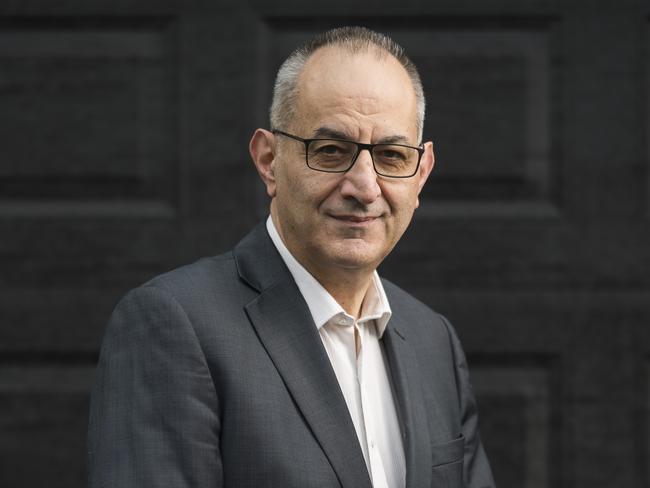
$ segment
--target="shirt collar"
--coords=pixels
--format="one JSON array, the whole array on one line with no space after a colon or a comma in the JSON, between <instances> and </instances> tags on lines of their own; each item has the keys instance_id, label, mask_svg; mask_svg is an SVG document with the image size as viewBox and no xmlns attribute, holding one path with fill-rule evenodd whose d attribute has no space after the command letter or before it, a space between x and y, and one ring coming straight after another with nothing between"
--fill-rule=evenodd
<instances>
[{"instance_id":1,"label":"shirt collar","mask_svg":"<svg viewBox=\"0 0 650 488\"><path fill-rule=\"evenodd\" d=\"M341 314L351 318L331 295L293 256L283 242L270 216L266 222L266 227L270 237L293 277L308 306L316 327L319 329L334 317ZM372 281L367 291L363 301L359 323L375 319L378 336L382 336L392 313L381 280L375 270L372 276Z\"/></svg>"}]
</instances>

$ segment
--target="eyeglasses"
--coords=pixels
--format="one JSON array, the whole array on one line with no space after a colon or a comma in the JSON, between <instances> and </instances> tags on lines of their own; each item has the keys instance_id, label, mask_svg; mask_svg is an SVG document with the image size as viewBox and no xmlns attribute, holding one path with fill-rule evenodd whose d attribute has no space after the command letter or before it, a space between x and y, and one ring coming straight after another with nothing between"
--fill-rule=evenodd
<instances>
[{"instance_id":1,"label":"eyeglasses","mask_svg":"<svg viewBox=\"0 0 650 488\"><path fill-rule=\"evenodd\" d=\"M278 130L272 130L272 133L281 135L305 143L305 160L308 167L317 171L332 173L341 173L346 172L352 168L362 150L369 150L375 172L381 176L393 178L406 178L414 176L417 172L424 148L398 144L366 144L347 140L318 138L312 139L306 139Z\"/></svg>"}]
</instances>

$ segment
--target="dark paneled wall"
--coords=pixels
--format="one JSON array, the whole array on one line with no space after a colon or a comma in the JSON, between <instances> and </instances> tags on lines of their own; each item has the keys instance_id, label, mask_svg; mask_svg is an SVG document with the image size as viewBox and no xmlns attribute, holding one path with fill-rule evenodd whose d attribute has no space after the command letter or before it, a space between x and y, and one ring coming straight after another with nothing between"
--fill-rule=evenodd
<instances>
[{"instance_id":1,"label":"dark paneled wall","mask_svg":"<svg viewBox=\"0 0 650 488\"><path fill-rule=\"evenodd\" d=\"M428 103L425 138L433 140L438 164L423 194L414 224L380 271L453 320L466 346L482 416L482 433L501 488L650 487L650 335L650 147L648 143L650 3L636 2L478 0L423 2L296 2L64 1L27 0L0 6L0 487L84 487L85 436L89 390L105 322L118 298L128 289L173 266L229 249L266 211L267 200L247 154L247 140L256 127L264 126L275 69L292 48L316 31L343 24L362 24L395 36L420 68Z\"/></svg>"}]
</instances>

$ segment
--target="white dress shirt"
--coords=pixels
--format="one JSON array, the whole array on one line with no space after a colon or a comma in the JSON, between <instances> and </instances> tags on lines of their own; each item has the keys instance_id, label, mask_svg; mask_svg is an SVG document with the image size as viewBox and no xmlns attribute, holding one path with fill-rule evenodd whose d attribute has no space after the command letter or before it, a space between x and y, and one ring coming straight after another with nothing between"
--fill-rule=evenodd
<instances>
[{"instance_id":1,"label":"white dress shirt","mask_svg":"<svg viewBox=\"0 0 650 488\"><path fill-rule=\"evenodd\" d=\"M383 353L379 340L385 331L391 312L381 281L375 270L372 280L362 304L361 316L357 319L346 313L340 305L330 294L293 256L286 247L269 216L266 225L271 238L292 275L307 304L337 378L350 413L374 488L403 488L405 484L405 458L401 433L394 400Z\"/></svg>"}]
</instances>

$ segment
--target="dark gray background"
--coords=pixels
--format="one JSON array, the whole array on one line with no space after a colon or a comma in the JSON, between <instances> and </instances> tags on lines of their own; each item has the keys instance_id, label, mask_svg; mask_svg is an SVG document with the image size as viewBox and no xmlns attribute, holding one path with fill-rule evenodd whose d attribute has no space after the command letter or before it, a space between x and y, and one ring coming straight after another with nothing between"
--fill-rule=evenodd
<instances>
[{"instance_id":1,"label":"dark gray background","mask_svg":"<svg viewBox=\"0 0 650 488\"><path fill-rule=\"evenodd\" d=\"M266 198L245 149L254 128L266 125L271 82L281 59L304 37L334 25L361 24L386 32L403 44L420 67L429 104L425 138L434 140L437 162L411 229L380 271L453 320L466 347L482 417L482 433L501 488L649 487L650 312L649 91L650 2L637 1L407 0L309 3L286 0L240 2L208 1L24 0L0 4L0 487L84 487L84 454L89 390L103 329L112 308L123 292L165 269L228 249L265 214Z\"/></svg>"}]
</instances>

